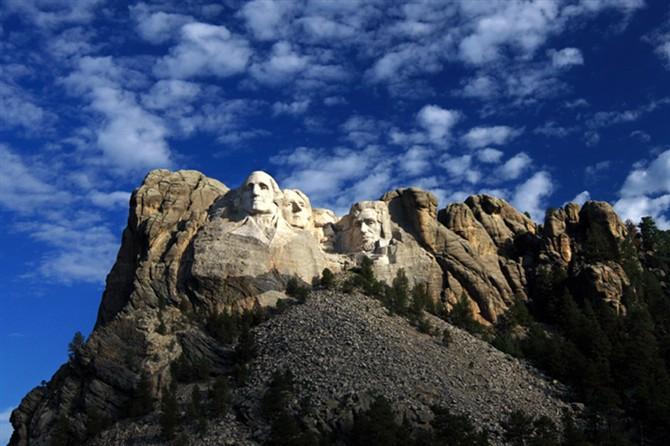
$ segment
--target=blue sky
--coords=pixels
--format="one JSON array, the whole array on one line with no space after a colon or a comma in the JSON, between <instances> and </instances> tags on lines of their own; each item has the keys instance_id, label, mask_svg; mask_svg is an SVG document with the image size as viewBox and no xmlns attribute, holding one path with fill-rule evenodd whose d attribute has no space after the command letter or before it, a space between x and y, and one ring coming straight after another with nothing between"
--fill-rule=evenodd
<instances>
[{"instance_id":1,"label":"blue sky","mask_svg":"<svg viewBox=\"0 0 670 446\"><path fill-rule=\"evenodd\" d=\"M435 192L442 206L480 191L499 195L540 221L546 207L589 198L610 201L625 219L653 215L664 228L670 220L670 8L663 0L464 0L401 2L361 0L123 2L96 0L0 0L0 214L3 230L0 239L0 442L8 437L7 413L31 387L48 378L66 358L66 346L75 331L91 332L106 274L112 266L126 218L128 196L152 167L197 169L235 188L251 170L262 169L274 174L282 186L304 189L315 205L343 212L356 200L373 199L395 187L415 185Z\"/></svg>"}]
</instances>

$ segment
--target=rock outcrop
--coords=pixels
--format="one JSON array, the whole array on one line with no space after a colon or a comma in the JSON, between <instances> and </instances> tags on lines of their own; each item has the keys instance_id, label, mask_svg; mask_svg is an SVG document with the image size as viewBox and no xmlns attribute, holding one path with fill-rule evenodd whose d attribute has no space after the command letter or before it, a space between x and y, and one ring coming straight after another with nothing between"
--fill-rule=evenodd
<instances>
[{"instance_id":1,"label":"rock outcrop","mask_svg":"<svg viewBox=\"0 0 670 446\"><path fill-rule=\"evenodd\" d=\"M354 203L349 214L339 219L329 209L312 209L308 196L297 190L282 190L273 178L262 172L253 172L239 188L232 189L197 172L154 170L131 196L129 217L115 265L108 276L94 331L68 362L58 370L49 383L30 392L10 417L15 430L11 445L49 445L60 420L67 419L74 437L84 438L93 413L103 414L112 421L122 420L140 385L157 399L173 382L172 366L178 361L191 367L203 363L212 374L229 374L236 363L233 346L216 341L207 327L209 319L225 310L276 306L292 276L309 285L326 268L343 275L367 255L378 278L390 284L402 269L413 284L425 284L436 305L447 310L465 298L475 318L484 324L494 324L517 299L526 300L534 272L547 266L562 268L574 283L588 288L594 299L602 299L624 312L621 297L631 284L619 262L589 259L584 247L596 241L617 252L627 230L607 203L588 202L580 209L574 203L548 213L542 228L501 199L479 194L439 210L434 195L412 187L386 193L380 200ZM263 350L251 382L261 385L267 377L269 367L294 357L294 365L304 376L304 391L310 398L333 393L327 401L319 401L329 408L313 422L331 427L352 415L340 406L351 399L364 398L362 385L370 390L386 388L391 399L424 387L400 407L422 424L427 406L436 401L457 407L494 429L501 422L495 412L520 407L527 401L553 417L562 404L541 394L551 387L529 369L464 337L461 345L469 360L398 323L361 297L349 303L345 295L326 294L293 313L297 317L272 320L258 328ZM252 415L248 424L230 423L228 431L243 444L256 442L248 428L255 423ZM254 413L258 388L252 386L239 392L238 409ZM366 378L362 381L343 369L352 357L368 358L364 364L351 364L352 371ZM456 371L468 360L482 373ZM497 381L496 373L503 369L517 375ZM333 360L338 376L323 376ZM493 375L484 369L489 362L500 366ZM332 388L330 380L347 375L346 380ZM393 355L386 364L377 355ZM397 388L384 380L392 376ZM449 327L434 319L441 330ZM316 322L321 311L323 326ZM338 332L348 326L353 332ZM359 330L352 323L360 319Z\"/></svg>"}]
</instances>

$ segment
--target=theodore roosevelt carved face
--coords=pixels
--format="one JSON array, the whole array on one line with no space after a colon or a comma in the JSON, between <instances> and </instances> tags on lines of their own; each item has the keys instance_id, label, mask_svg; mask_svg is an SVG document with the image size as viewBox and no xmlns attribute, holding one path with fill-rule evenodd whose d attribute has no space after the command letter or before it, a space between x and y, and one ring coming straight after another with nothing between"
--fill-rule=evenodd
<instances>
[{"instance_id":1,"label":"theodore roosevelt carved face","mask_svg":"<svg viewBox=\"0 0 670 446\"><path fill-rule=\"evenodd\" d=\"M250 174L242 185L241 198L241 206L248 214L253 215L265 214L274 215L278 212L278 207L275 200L282 194L275 180L267 173L260 171L255 171Z\"/></svg>"}]
</instances>

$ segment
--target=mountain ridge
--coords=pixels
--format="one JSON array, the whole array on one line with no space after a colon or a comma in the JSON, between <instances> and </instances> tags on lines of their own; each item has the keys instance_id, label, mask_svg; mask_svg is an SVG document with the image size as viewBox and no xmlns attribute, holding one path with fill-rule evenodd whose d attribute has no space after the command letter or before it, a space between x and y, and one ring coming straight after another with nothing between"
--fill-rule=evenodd
<instances>
[{"instance_id":1,"label":"mountain ridge","mask_svg":"<svg viewBox=\"0 0 670 446\"><path fill-rule=\"evenodd\" d=\"M283 246L274 249L271 242L259 245L249 234L248 216L238 216L245 188L232 189L195 171L151 171L131 197L129 217L115 265L109 275L93 333L84 345L78 346L70 362L61 367L48 384L32 390L10 417L15 429L10 445L50 444L60 418L68 419L73 436L85 440L92 410L104 414L112 421L123 419L128 403L144 377L150 377L149 393L160 398L174 381L171 365L184 356L192 366L198 360L207 364L210 376L233 374L236 360L233 346L221 344L206 331L207 318L228 309L247 310L262 306L274 306L287 296L285 290L292 273L308 278L313 255L323 264L345 272L358 264L362 256L372 256L375 275L390 285L401 269L414 285L427 284L432 303L447 311L464 301L476 320L486 325L494 324L519 300L528 301L530 276L545 268L560 268L585 284L589 293L624 314L626 310L621 298L631 285L625 271L617 263L595 258L585 262L583 253L589 241L596 238L616 252L628 231L608 203L588 201L579 209L572 203L559 210L548 210L544 225L538 225L500 199L481 194L439 210L433 194L413 188L391 191L376 202L364 202L357 211L361 215L371 209L383 216L388 214L388 231L380 221L380 239L362 245L352 223L354 212L339 221L312 222L313 227L285 225L291 241L299 247L287 256ZM248 275L249 267L258 272L259 265L239 265L240 255L253 247L251 259L267 258L273 266L256 275ZM241 229L243 236L209 253L213 244ZM203 236L227 223L234 231ZM500 432L498 419L489 427ZM345 251L357 242L356 249Z\"/></svg>"}]
</instances>

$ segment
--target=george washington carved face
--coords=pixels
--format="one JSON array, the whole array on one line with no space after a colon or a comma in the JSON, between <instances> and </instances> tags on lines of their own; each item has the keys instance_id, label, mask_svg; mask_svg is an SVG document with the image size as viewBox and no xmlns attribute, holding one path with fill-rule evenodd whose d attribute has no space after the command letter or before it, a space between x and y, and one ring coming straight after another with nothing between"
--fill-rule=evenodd
<instances>
[{"instance_id":1,"label":"george washington carved face","mask_svg":"<svg viewBox=\"0 0 670 446\"><path fill-rule=\"evenodd\" d=\"M240 206L250 215L267 214L273 215L277 213L278 207L275 200L282 194L275 180L267 173L260 171L255 171L250 174L242 185Z\"/></svg>"}]
</instances>

